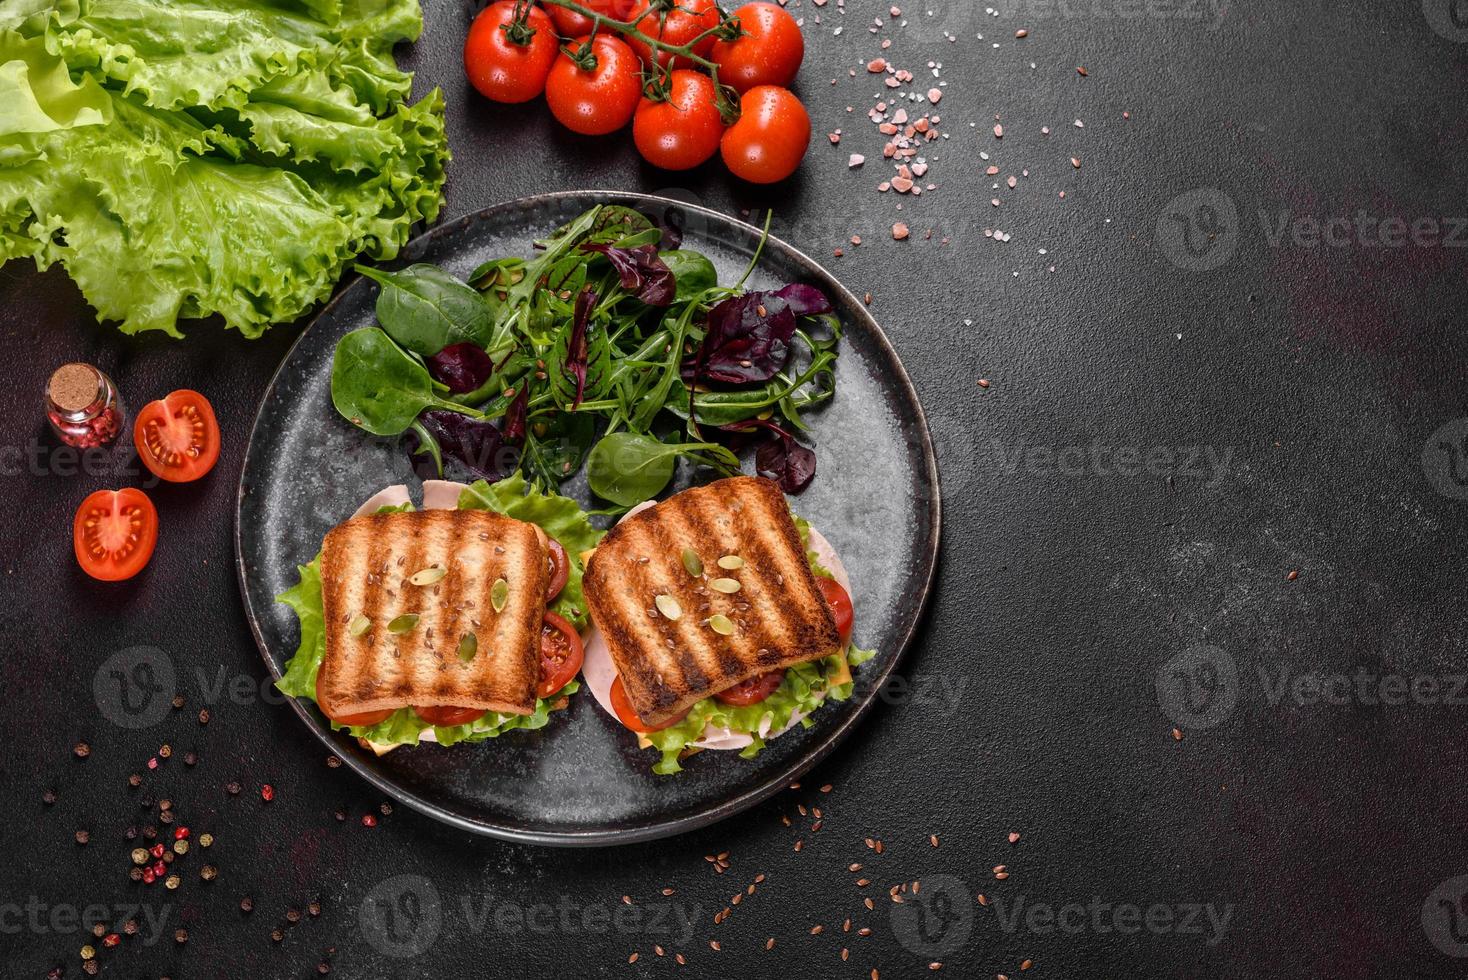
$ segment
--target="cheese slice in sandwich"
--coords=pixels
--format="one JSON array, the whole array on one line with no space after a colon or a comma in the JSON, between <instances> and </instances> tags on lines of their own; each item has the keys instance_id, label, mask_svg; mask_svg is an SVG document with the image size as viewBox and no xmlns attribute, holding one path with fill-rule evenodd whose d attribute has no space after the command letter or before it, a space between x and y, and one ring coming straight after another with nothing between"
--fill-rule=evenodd
<instances>
[{"instance_id":1,"label":"cheese slice in sandwich","mask_svg":"<svg viewBox=\"0 0 1468 980\"><path fill-rule=\"evenodd\" d=\"M684 491L623 520L606 534L588 563L582 586L593 621L602 634L633 709L646 724L657 725L680 716L696 702L760 674L836 654L842 645L833 617L817 585L784 496L775 482L758 477L734 477Z\"/></svg>"},{"instance_id":2,"label":"cheese slice in sandwich","mask_svg":"<svg viewBox=\"0 0 1468 980\"><path fill-rule=\"evenodd\" d=\"M326 646L317 687L322 708L331 718L410 706L475 708L526 716L534 711L540 666L540 635L549 575L547 541L541 528L488 511L429 510L357 516L328 532L320 559Z\"/></svg>"}]
</instances>

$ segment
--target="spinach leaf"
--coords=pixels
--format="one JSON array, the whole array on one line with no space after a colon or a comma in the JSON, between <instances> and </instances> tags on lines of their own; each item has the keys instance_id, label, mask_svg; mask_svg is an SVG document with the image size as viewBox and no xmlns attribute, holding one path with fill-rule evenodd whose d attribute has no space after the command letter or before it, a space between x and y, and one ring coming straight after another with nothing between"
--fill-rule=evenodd
<instances>
[{"instance_id":1,"label":"spinach leaf","mask_svg":"<svg viewBox=\"0 0 1468 980\"><path fill-rule=\"evenodd\" d=\"M375 309L383 330L404 348L423 357L430 357L453 343L471 342L493 354L507 346L495 336L493 311L482 294L438 267L427 264L415 264L399 272L387 272L359 265L356 270L381 285Z\"/></svg>"},{"instance_id":2,"label":"spinach leaf","mask_svg":"<svg viewBox=\"0 0 1468 980\"><path fill-rule=\"evenodd\" d=\"M726 447L713 443L664 443L650 435L619 430L604 436L592 449L587 461L588 486L600 497L623 506L631 506L652 498L666 486L672 477L677 459L685 456L700 464L713 466L727 473L738 472L738 459Z\"/></svg>"},{"instance_id":3,"label":"spinach leaf","mask_svg":"<svg viewBox=\"0 0 1468 980\"><path fill-rule=\"evenodd\" d=\"M659 251L659 256L672 272L676 282L674 302L681 303L689 301L717 285L717 272L711 261L701 253L690 250Z\"/></svg>"},{"instance_id":4,"label":"spinach leaf","mask_svg":"<svg viewBox=\"0 0 1468 980\"><path fill-rule=\"evenodd\" d=\"M433 382L425 367L397 346L381 329L370 327L350 332L339 341L334 354L331 387L333 404L340 414L355 425L373 434L388 436L400 434L411 426L424 408L441 407L478 418L480 413L442 398L435 393Z\"/></svg>"}]
</instances>

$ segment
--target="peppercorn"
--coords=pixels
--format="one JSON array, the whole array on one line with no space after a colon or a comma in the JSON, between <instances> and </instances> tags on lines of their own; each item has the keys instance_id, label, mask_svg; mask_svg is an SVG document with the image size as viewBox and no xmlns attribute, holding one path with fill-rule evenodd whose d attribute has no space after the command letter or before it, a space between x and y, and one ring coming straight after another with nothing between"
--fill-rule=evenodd
<instances>
[{"instance_id":1,"label":"peppercorn","mask_svg":"<svg viewBox=\"0 0 1468 980\"><path fill-rule=\"evenodd\" d=\"M225 788L227 793L232 796L237 795L242 791L239 782L232 781L227 783Z\"/></svg>"},{"instance_id":2,"label":"peppercorn","mask_svg":"<svg viewBox=\"0 0 1468 980\"><path fill-rule=\"evenodd\" d=\"M319 901L313 900L308 905L308 913L313 917L319 916L321 912L321 905Z\"/></svg>"},{"instance_id":3,"label":"peppercorn","mask_svg":"<svg viewBox=\"0 0 1468 980\"><path fill-rule=\"evenodd\" d=\"M155 858L161 858L165 851L165 845L161 843L154 845L148 852Z\"/></svg>"},{"instance_id":4,"label":"peppercorn","mask_svg":"<svg viewBox=\"0 0 1468 980\"><path fill-rule=\"evenodd\" d=\"M160 812L158 819L162 824L171 824L176 818L172 810L169 810Z\"/></svg>"},{"instance_id":5,"label":"peppercorn","mask_svg":"<svg viewBox=\"0 0 1468 980\"><path fill-rule=\"evenodd\" d=\"M95 949L90 945L84 945L80 951L80 955L83 960L91 960L95 955Z\"/></svg>"},{"instance_id":6,"label":"peppercorn","mask_svg":"<svg viewBox=\"0 0 1468 980\"><path fill-rule=\"evenodd\" d=\"M189 845L187 840L183 839L174 840L173 849L175 854L182 855L187 853Z\"/></svg>"},{"instance_id":7,"label":"peppercorn","mask_svg":"<svg viewBox=\"0 0 1468 980\"><path fill-rule=\"evenodd\" d=\"M181 882L181 877L177 874L170 874L165 880L165 887L170 890L178 889L177 888Z\"/></svg>"},{"instance_id":8,"label":"peppercorn","mask_svg":"<svg viewBox=\"0 0 1468 980\"><path fill-rule=\"evenodd\" d=\"M390 815L393 811L392 805L387 802L383 802L379 808L381 813L385 816Z\"/></svg>"},{"instance_id":9,"label":"peppercorn","mask_svg":"<svg viewBox=\"0 0 1468 980\"><path fill-rule=\"evenodd\" d=\"M174 830L174 839L179 840L190 837L190 831L188 827L182 825Z\"/></svg>"},{"instance_id":10,"label":"peppercorn","mask_svg":"<svg viewBox=\"0 0 1468 980\"><path fill-rule=\"evenodd\" d=\"M207 725L210 719L210 714L207 708L205 708L200 710L198 717L199 725Z\"/></svg>"},{"instance_id":11,"label":"peppercorn","mask_svg":"<svg viewBox=\"0 0 1468 980\"><path fill-rule=\"evenodd\" d=\"M135 840L137 837L139 832L136 826L130 826L125 830L124 835L125 839L130 840Z\"/></svg>"},{"instance_id":12,"label":"peppercorn","mask_svg":"<svg viewBox=\"0 0 1468 980\"><path fill-rule=\"evenodd\" d=\"M90 836L88 831L84 830L78 830L75 834L76 843L80 845L86 845L89 841Z\"/></svg>"},{"instance_id":13,"label":"peppercorn","mask_svg":"<svg viewBox=\"0 0 1468 980\"><path fill-rule=\"evenodd\" d=\"M297 924L303 916L299 910L292 908L287 911L286 916L287 921L292 924Z\"/></svg>"},{"instance_id":14,"label":"peppercorn","mask_svg":"<svg viewBox=\"0 0 1468 980\"><path fill-rule=\"evenodd\" d=\"M185 703L185 699L183 695L179 694L174 696L172 700L172 707L176 709L182 708Z\"/></svg>"},{"instance_id":15,"label":"peppercorn","mask_svg":"<svg viewBox=\"0 0 1468 980\"><path fill-rule=\"evenodd\" d=\"M254 906L253 901L250 897L246 896L241 899L240 906L241 911L247 913L252 912Z\"/></svg>"},{"instance_id":16,"label":"peppercorn","mask_svg":"<svg viewBox=\"0 0 1468 980\"><path fill-rule=\"evenodd\" d=\"M76 757L80 759L86 759L90 754L91 750L89 745L85 742L80 742L75 745L73 750Z\"/></svg>"},{"instance_id":17,"label":"peppercorn","mask_svg":"<svg viewBox=\"0 0 1468 980\"><path fill-rule=\"evenodd\" d=\"M364 814L361 819L362 825L369 828L375 827L377 824L377 818L371 814Z\"/></svg>"},{"instance_id":18,"label":"peppercorn","mask_svg":"<svg viewBox=\"0 0 1468 980\"><path fill-rule=\"evenodd\" d=\"M149 855L148 851L143 848L135 848L131 853L131 857L135 865L143 865L147 863Z\"/></svg>"},{"instance_id":19,"label":"peppercorn","mask_svg":"<svg viewBox=\"0 0 1468 980\"><path fill-rule=\"evenodd\" d=\"M100 964L95 960L88 960L83 963L82 967L85 973L89 975L98 975L100 968Z\"/></svg>"},{"instance_id":20,"label":"peppercorn","mask_svg":"<svg viewBox=\"0 0 1468 980\"><path fill-rule=\"evenodd\" d=\"M103 940L104 946L109 947L115 947L120 943L121 937L116 933L106 934Z\"/></svg>"},{"instance_id":21,"label":"peppercorn","mask_svg":"<svg viewBox=\"0 0 1468 980\"><path fill-rule=\"evenodd\" d=\"M138 787L142 781L142 775L133 772L128 778L128 782L131 787Z\"/></svg>"},{"instance_id":22,"label":"peppercorn","mask_svg":"<svg viewBox=\"0 0 1468 980\"><path fill-rule=\"evenodd\" d=\"M144 876L142 868L136 866L130 869L129 874L130 879L134 881L138 881L142 880Z\"/></svg>"},{"instance_id":23,"label":"peppercorn","mask_svg":"<svg viewBox=\"0 0 1468 980\"><path fill-rule=\"evenodd\" d=\"M156 827L150 825L143 829L143 836L147 839L151 840L155 838L157 833Z\"/></svg>"},{"instance_id":24,"label":"peppercorn","mask_svg":"<svg viewBox=\"0 0 1468 980\"><path fill-rule=\"evenodd\" d=\"M159 756L166 759L170 757L172 753L171 745L165 743L160 748L158 752Z\"/></svg>"},{"instance_id":25,"label":"peppercorn","mask_svg":"<svg viewBox=\"0 0 1468 980\"><path fill-rule=\"evenodd\" d=\"M48 789L43 792L42 797L43 803L50 805L55 803L57 798L56 794L52 789Z\"/></svg>"},{"instance_id":26,"label":"peppercorn","mask_svg":"<svg viewBox=\"0 0 1468 980\"><path fill-rule=\"evenodd\" d=\"M317 966L317 970L319 974L324 975L331 973L331 965L325 961L320 961Z\"/></svg>"},{"instance_id":27,"label":"peppercorn","mask_svg":"<svg viewBox=\"0 0 1468 980\"><path fill-rule=\"evenodd\" d=\"M270 784L266 783L261 786L260 795L265 802L270 802L274 797L274 787Z\"/></svg>"},{"instance_id":28,"label":"peppercorn","mask_svg":"<svg viewBox=\"0 0 1468 980\"><path fill-rule=\"evenodd\" d=\"M138 930L138 922L134 919L129 919L124 923L123 928L124 933L128 935L135 935Z\"/></svg>"},{"instance_id":29,"label":"peppercorn","mask_svg":"<svg viewBox=\"0 0 1468 980\"><path fill-rule=\"evenodd\" d=\"M205 833L200 836L199 842L201 847L207 848L211 846L214 841L213 834Z\"/></svg>"},{"instance_id":30,"label":"peppercorn","mask_svg":"<svg viewBox=\"0 0 1468 980\"><path fill-rule=\"evenodd\" d=\"M201 867L200 874L201 878L206 881L213 881L217 876L217 869L212 865L206 864Z\"/></svg>"},{"instance_id":31,"label":"peppercorn","mask_svg":"<svg viewBox=\"0 0 1468 980\"><path fill-rule=\"evenodd\" d=\"M327 766L334 769L340 767L342 763L340 758L334 754L327 755L326 762Z\"/></svg>"},{"instance_id":32,"label":"peppercorn","mask_svg":"<svg viewBox=\"0 0 1468 980\"><path fill-rule=\"evenodd\" d=\"M143 869L142 875L142 879L145 884L150 884L154 883L156 879L156 875L152 868Z\"/></svg>"},{"instance_id":33,"label":"peppercorn","mask_svg":"<svg viewBox=\"0 0 1468 980\"><path fill-rule=\"evenodd\" d=\"M160 877L166 874L167 870L167 866L166 862L161 860L154 863L150 869L156 877Z\"/></svg>"},{"instance_id":34,"label":"peppercorn","mask_svg":"<svg viewBox=\"0 0 1468 980\"><path fill-rule=\"evenodd\" d=\"M272 940L278 943L284 940L284 932L278 927L272 930L271 935Z\"/></svg>"},{"instance_id":35,"label":"peppercorn","mask_svg":"<svg viewBox=\"0 0 1468 980\"><path fill-rule=\"evenodd\" d=\"M174 937L176 943L182 944L186 942L188 938L188 933L186 929L179 928L175 930Z\"/></svg>"},{"instance_id":36,"label":"peppercorn","mask_svg":"<svg viewBox=\"0 0 1468 980\"><path fill-rule=\"evenodd\" d=\"M185 753L184 761L187 766L193 766L198 762L198 757L196 753L192 751Z\"/></svg>"},{"instance_id":37,"label":"peppercorn","mask_svg":"<svg viewBox=\"0 0 1468 980\"><path fill-rule=\"evenodd\" d=\"M334 812L335 819L339 822L345 821L346 817L346 813L344 809L339 809Z\"/></svg>"},{"instance_id":38,"label":"peppercorn","mask_svg":"<svg viewBox=\"0 0 1468 980\"><path fill-rule=\"evenodd\" d=\"M161 811L167 811L172 809L172 801L166 797L158 801L158 806Z\"/></svg>"},{"instance_id":39,"label":"peppercorn","mask_svg":"<svg viewBox=\"0 0 1468 980\"><path fill-rule=\"evenodd\" d=\"M94 937L101 938L106 934L106 926L100 923L98 923L93 925L91 930Z\"/></svg>"}]
</instances>

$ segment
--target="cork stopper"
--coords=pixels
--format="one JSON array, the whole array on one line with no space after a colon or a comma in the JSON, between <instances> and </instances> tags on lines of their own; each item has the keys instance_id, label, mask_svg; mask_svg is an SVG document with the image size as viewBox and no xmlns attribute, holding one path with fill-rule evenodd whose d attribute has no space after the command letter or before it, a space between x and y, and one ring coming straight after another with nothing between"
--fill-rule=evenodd
<instances>
[{"instance_id":1,"label":"cork stopper","mask_svg":"<svg viewBox=\"0 0 1468 980\"><path fill-rule=\"evenodd\" d=\"M101 387L100 373L90 365L82 363L67 363L56 369L48 382L47 393L52 403L62 412L78 412L89 407L98 400Z\"/></svg>"}]
</instances>

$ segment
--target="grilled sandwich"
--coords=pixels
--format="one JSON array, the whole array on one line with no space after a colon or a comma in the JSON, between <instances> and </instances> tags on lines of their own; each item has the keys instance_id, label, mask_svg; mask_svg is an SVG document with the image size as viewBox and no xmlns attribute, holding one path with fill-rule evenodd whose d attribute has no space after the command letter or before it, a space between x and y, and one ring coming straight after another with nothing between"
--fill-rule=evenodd
<instances>
[{"instance_id":1,"label":"grilled sandwich","mask_svg":"<svg viewBox=\"0 0 1468 980\"><path fill-rule=\"evenodd\" d=\"M326 644L317 691L322 708L331 717L409 706L453 706L528 716L534 710L540 666L540 638L549 575L547 539L541 528L488 511L429 510L354 517L333 529L325 538L321 568Z\"/></svg>"},{"instance_id":2,"label":"grilled sandwich","mask_svg":"<svg viewBox=\"0 0 1468 980\"><path fill-rule=\"evenodd\" d=\"M734 477L684 491L621 522L609 531L589 560L582 586L593 621L604 636L632 708L646 724L657 725L680 716L697 701L761 674L837 653L842 644L833 616L815 581L783 493L775 482L757 477Z\"/></svg>"}]
</instances>

